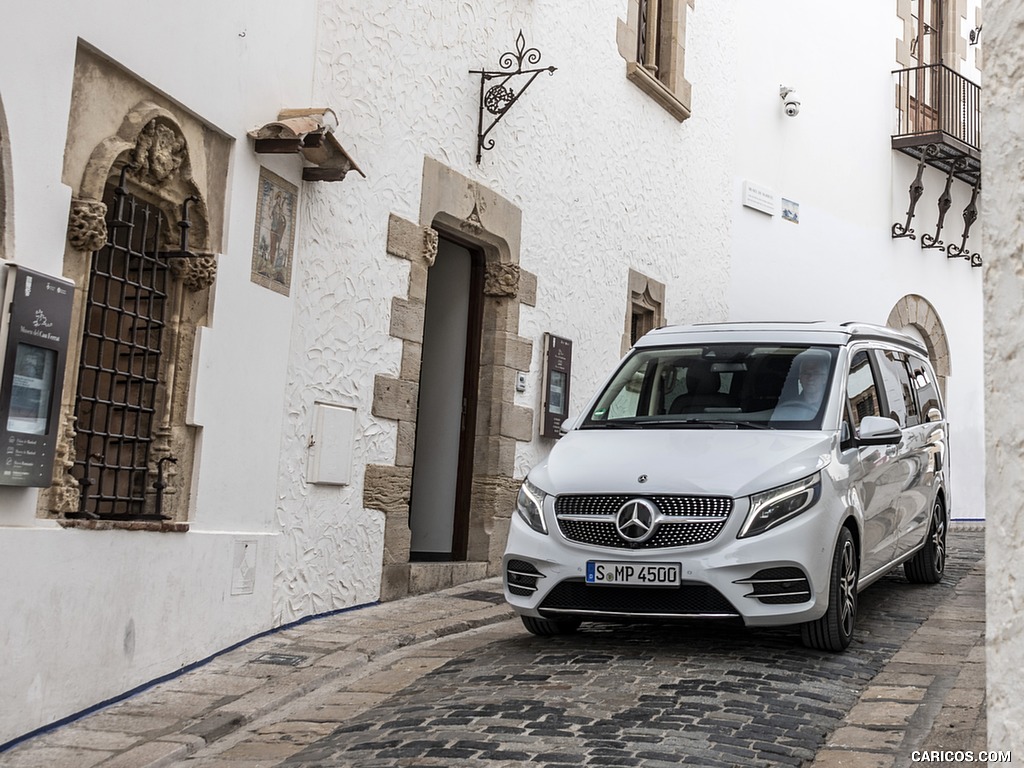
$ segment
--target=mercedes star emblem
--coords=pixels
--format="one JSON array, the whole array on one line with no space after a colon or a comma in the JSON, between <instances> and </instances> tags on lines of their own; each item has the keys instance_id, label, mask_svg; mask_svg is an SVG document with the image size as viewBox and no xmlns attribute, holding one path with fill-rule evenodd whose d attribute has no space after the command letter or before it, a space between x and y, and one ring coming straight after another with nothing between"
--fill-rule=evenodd
<instances>
[{"instance_id":1,"label":"mercedes star emblem","mask_svg":"<svg viewBox=\"0 0 1024 768\"><path fill-rule=\"evenodd\" d=\"M620 507L615 516L615 527L620 537L625 541L631 544L640 544L651 538L654 533L659 512L652 502L641 498L637 498L629 501Z\"/></svg>"}]
</instances>

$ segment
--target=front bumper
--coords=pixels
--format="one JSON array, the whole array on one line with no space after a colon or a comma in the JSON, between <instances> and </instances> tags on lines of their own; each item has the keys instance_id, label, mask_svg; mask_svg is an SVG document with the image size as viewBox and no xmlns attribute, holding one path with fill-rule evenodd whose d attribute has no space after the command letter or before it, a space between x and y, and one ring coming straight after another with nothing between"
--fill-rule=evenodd
<instances>
[{"instance_id":1,"label":"front bumper","mask_svg":"<svg viewBox=\"0 0 1024 768\"><path fill-rule=\"evenodd\" d=\"M549 534L536 533L514 513L503 563L505 599L521 615L550 618L573 616L587 620L739 619L748 626L772 626L797 624L821 618L827 608L830 570L839 517L822 504L762 535L744 539L735 538L749 509L745 500L738 500L728 522L713 540L699 545L641 550L611 548L574 543L563 537L553 515L553 497L547 497L545 513ZM682 583L679 587L596 586L585 583L587 563L596 559L638 563L680 563Z\"/></svg>"}]
</instances>

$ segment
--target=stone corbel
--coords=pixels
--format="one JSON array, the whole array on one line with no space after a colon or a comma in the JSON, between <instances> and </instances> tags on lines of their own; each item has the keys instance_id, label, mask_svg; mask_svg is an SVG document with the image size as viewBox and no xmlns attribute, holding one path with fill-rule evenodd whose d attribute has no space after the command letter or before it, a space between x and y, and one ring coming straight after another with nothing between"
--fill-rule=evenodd
<instances>
[{"instance_id":1,"label":"stone corbel","mask_svg":"<svg viewBox=\"0 0 1024 768\"><path fill-rule=\"evenodd\" d=\"M106 217L107 207L102 201L74 198L71 205L67 231L67 238L70 245L76 250L90 253L100 249L107 243L107 236Z\"/></svg>"},{"instance_id":2,"label":"stone corbel","mask_svg":"<svg viewBox=\"0 0 1024 768\"><path fill-rule=\"evenodd\" d=\"M209 287L213 284L216 278L217 268L216 256L209 254L197 254L192 258L175 258L169 260L170 269L175 278L182 282L185 288L192 292L197 292Z\"/></svg>"},{"instance_id":3,"label":"stone corbel","mask_svg":"<svg viewBox=\"0 0 1024 768\"><path fill-rule=\"evenodd\" d=\"M509 263L487 263L485 269L484 294L488 296L512 298L518 296L520 283L520 265Z\"/></svg>"},{"instance_id":4,"label":"stone corbel","mask_svg":"<svg viewBox=\"0 0 1024 768\"><path fill-rule=\"evenodd\" d=\"M268 123L250 132L254 140L254 150L258 153L283 154L301 154L308 165L303 170L303 181L342 181L349 171L354 170L365 178L365 174L341 145L333 134L339 123L336 114L330 108L282 109L276 121Z\"/></svg>"}]
</instances>

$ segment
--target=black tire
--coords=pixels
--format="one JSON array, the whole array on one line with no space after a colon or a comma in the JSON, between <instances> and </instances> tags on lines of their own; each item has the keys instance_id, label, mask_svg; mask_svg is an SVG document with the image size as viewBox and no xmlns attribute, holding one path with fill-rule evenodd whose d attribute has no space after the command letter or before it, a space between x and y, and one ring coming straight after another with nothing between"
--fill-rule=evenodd
<instances>
[{"instance_id":1,"label":"black tire","mask_svg":"<svg viewBox=\"0 0 1024 768\"><path fill-rule=\"evenodd\" d=\"M846 649L851 643L857 614L857 584L859 569L859 562L853 536L849 529L844 527L840 531L834 552L830 575L829 604L825 613L820 619L801 625L801 638L805 646L816 649L837 652Z\"/></svg>"},{"instance_id":2,"label":"black tire","mask_svg":"<svg viewBox=\"0 0 1024 768\"><path fill-rule=\"evenodd\" d=\"M520 617L525 628L531 633L538 636L544 637L574 633L580 626L582 620L569 618L561 619L547 619L524 615Z\"/></svg>"},{"instance_id":3,"label":"black tire","mask_svg":"<svg viewBox=\"0 0 1024 768\"><path fill-rule=\"evenodd\" d=\"M947 528L945 511L941 500L936 498L933 506L932 515L924 546L911 559L904 563L904 571L906 578L912 583L931 584L939 583L943 577L946 559L946 542Z\"/></svg>"}]
</instances>

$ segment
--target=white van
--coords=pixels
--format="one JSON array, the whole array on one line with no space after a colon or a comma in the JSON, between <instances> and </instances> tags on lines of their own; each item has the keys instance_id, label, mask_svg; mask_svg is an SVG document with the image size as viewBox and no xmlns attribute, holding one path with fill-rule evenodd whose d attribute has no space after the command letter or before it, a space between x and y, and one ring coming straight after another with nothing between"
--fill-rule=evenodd
<instances>
[{"instance_id":1,"label":"white van","mask_svg":"<svg viewBox=\"0 0 1024 768\"><path fill-rule=\"evenodd\" d=\"M534 635L574 632L583 621L654 621L715 618L741 619L747 626L799 625L806 646L837 651L849 646L856 621L858 592L901 563L911 582L938 583L944 572L949 508L947 424L936 378L925 349L916 340L888 328L854 323L740 323L663 328L645 335L521 487L503 561L505 597Z\"/></svg>"}]
</instances>

